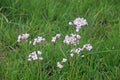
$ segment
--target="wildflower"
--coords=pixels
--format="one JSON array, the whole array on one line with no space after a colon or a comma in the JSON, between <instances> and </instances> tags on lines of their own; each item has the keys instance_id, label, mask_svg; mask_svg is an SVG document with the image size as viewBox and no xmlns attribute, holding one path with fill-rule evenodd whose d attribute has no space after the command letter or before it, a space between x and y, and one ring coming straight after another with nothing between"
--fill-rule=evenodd
<instances>
[{"instance_id":1,"label":"wildflower","mask_svg":"<svg viewBox=\"0 0 120 80\"><path fill-rule=\"evenodd\" d=\"M56 38L60 38L61 35L60 34L56 34Z\"/></svg>"},{"instance_id":2,"label":"wildflower","mask_svg":"<svg viewBox=\"0 0 120 80\"><path fill-rule=\"evenodd\" d=\"M27 33L21 35L20 36L19 34L17 42L20 42L22 40L27 40L27 39L30 35Z\"/></svg>"},{"instance_id":3,"label":"wildflower","mask_svg":"<svg viewBox=\"0 0 120 80\"><path fill-rule=\"evenodd\" d=\"M63 42L67 44L71 44L75 45L79 44L79 39L81 38L80 35L74 34L70 34L70 36L66 35L64 41Z\"/></svg>"},{"instance_id":4,"label":"wildflower","mask_svg":"<svg viewBox=\"0 0 120 80\"><path fill-rule=\"evenodd\" d=\"M63 58L61 62L57 62L57 67L59 68L63 68L63 63L64 63L68 60L65 58Z\"/></svg>"},{"instance_id":5,"label":"wildflower","mask_svg":"<svg viewBox=\"0 0 120 80\"><path fill-rule=\"evenodd\" d=\"M60 62L66 62L68 60L66 58L62 58L64 59Z\"/></svg>"},{"instance_id":6,"label":"wildflower","mask_svg":"<svg viewBox=\"0 0 120 80\"><path fill-rule=\"evenodd\" d=\"M32 59L30 58L28 58L28 61L32 61Z\"/></svg>"},{"instance_id":7,"label":"wildflower","mask_svg":"<svg viewBox=\"0 0 120 80\"><path fill-rule=\"evenodd\" d=\"M73 57L75 55L73 54L78 54L85 49L81 48L75 48L77 49L73 49L69 52L71 52L70 56Z\"/></svg>"},{"instance_id":8,"label":"wildflower","mask_svg":"<svg viewBox=\"0 0 120 80\"><path fill-rule=\"evenodd\" d=\"M71 53L70 56L73 57L74 55L75 54Z\"/></svg>"},{"instance_id":9,"label":"wildflower","mask_svg":"<svg viewBox=\"0 0 120 80\"><path fill-rule=\"evenodd\" d=\"M56 39L60 38L61 35L60 34L56 34L56 36L52 37L52 40L50 41L55 42L56 40Z\"/></svg>"},{"instance_id":10,"label":"wildflower","mask_svg":"<svg viewBox=\"0 0 120 80\"><path fill-rule=\"evenodd\" d=\"M84 50L82 49L84 48L75 48L77 49L73 49L69 52L74 53L79 53Z\"/></svg>"},{"instance_id":11,"label":"wildflower","mask_svg":"<svg viewBox=\"0 0 120 80\"><path fill-rule=\"evenodd\" d=\"M36 52L35 51L31 53L30 52L28 60L30 61L35 60L39 59L38 58Z\"/></svg>"},{"instance_id":12,"label":"wildflower","mask_svg":"<svg viewBox=\"0 0 120 80\"><path fill-rule=\"evenodd\" d=\"M76 48L74 52L78 54L83 50L80 48L77 49Z\"/></svg>"},{"instance_id":13,"label":"wildflower","mask_svg":"<svg viewBox=\"0 0 120 80\"><path fill-rule=\"evenodd\" d=\"M83 49L85 49L89 51L93 48L91 44L85 44L84 46L83 44Z\"/></svg>"},{"instance_id":14,"label":"wildflower","mask_svg":"<svg viewBox=\"0 0 120 80\"><path fill-rule=\"evenodd\" d=\"M30 52L28 59L28 61L37 60L43 60L43 57L41 57L42 52L40 51L35 51L31 53Z\"/></svg>"},{"instance_id":15,"label":"wildflower","mask_svg":"<svg viewBox=\"0 0 120 80\"><path fill-rule=\"evenodd\" d=\"M52 40L50 41L55 42L56 41L56 37L52 37Z\"/></svg>"},{"instance_id":16,"label":"wildflower","mask_svg":"<svg viewBox=\"0 0 120 80\"><path fill-rule=\"evenodd\" d=\"M22 34L21 38L23 39L27 39L29 36L29 34L25 33L26 34Z\"/></svg>"},{"instance_id":17,"label":"wildflower","mask_svg":"<svg viewBox=\"0 0 120 80\"><path fill-rule=\"evenodd\" d=\"M17 43L18 42L20 42L21 36L20 34L18 37Z\"/></svg>"},{"instance_id":18,"label":"wildflower","mask_svg":"<svg viewBox=\"0 0 120 80\"><path fill-rule=\"evenodd\" d=\"M86 20L87 19L81 18L76 18L73 22L74 25L79 26L83 26L88 24Z\"/></svg>"},{"instance_id":19,"label":"wildflower","mask_svg":"<svg viewBox=\"0 0 120 80\"><path fill-rule=\"evenodd\" d=\"M34 39L33 45L35 45L42 42L42 41L46 41L44 40L46 39L40 36L38 36L38 37Z\"/></svg>"},{"instance_id":20,"label":"wildflower","mask_svg":"<svg viewBox=\"0 0 120 80\"><path fill-rule=\"evenodd\" d=\"M71 22L69 22L70 27L72 25L74 24Z\"/></svg>"},{"instance_id":21,"label":"wildflower","mask_svg":"<svg viewBox=\"0 0 120 80\"><path fill-rule=\"evenodd\" d=\"M29 44L33 43L31 42L33 41L29 41Z\"/></svg>"},{"instance_id":22,"label":"wildflower","mask_svg":"<svg viewBox=\"0 0 120 80\"><path fill-rule=\"evenodd\" d=\"M59 68L63 68L63 65L59 62L57 62L57 67Z\"/></svg>"},{"instance_id":23,"label":"wildflower","mask_svg":"<svg viewBox=\"0 0 120 80\"><path fill-rule=\"evenodd\" d=\"M37 54L40 55L43 53L41 51L37 51Z\"/></svg>"},{"instance_id":24,"label":"wildflower","mask_svg":"<svg viewBox=\"0 0 120 80\"><path fill-rule=\"evenodd\" d=\"M76 32L80 32L79 31L81 28L81 26L76 26Z\"/></svg>"},{"instance_id":25,"label":"wildflower","mask_svg":"<svg viewBox=\"0 0 120 80\"><path fill-rule=\"evenodd\" d=\"M41 61L43 60L43 57L41 57L37 58Z\"/></svg>"},{"instance_id":26,"label":"wildflower","mask_svg":"<svg viewBox=\"0 0 120 80\"><path fill-rule=\"evenodd\" d=\"M81 28L81 26L88 25L88 21L87 23L86 19L82 18L78 18L80 17L76 18L77 19L73 20L73 22L69 22L69 25L75 25L76 27L76 32L80 32L79 31Z\"/></svg>"}]
</instances>

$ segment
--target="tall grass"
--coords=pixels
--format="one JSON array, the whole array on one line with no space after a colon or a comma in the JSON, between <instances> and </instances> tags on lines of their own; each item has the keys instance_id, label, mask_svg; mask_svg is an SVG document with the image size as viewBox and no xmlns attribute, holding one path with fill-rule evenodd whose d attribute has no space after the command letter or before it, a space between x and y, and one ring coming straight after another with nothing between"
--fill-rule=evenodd
<instances>
[{"instance_id":1,"label":"tall grass","mask_svg":"<svg viewBox=\"0 0 120 80\"><path fill-rule=\"evenodd\" d=\"M0 80L119 80L120 78L120 23L120 6L119 0L63 0L0 0ZM91 43L93 46L93 50L90 52L81 52L85 55L84 59L79 56L75 56L72 61L65 63L64 69L58 69L56 66L56 62L60 60L64 57L69 58L69 50L73 47L71 46L63 45L62 39L63 40L65 35L70 33L74 30L68 26L68 22L72 20L77 17L82 17L86 18L88 22L88 26L83 27L79 34L82 36L79 47L86 43ZM16 42L18 34L27 32L31 34L30 40L40 35L46 37L46 42L39 45L35 47L24 42L19 44ZM43 53L44 60L41 62L38 61L28 62L27 59L30 52L35 50L41 50ZM54 44L50 43L51 41L51 37L57 33L62 34L62 38L58 42L58 44L56 44L56 48L54 48Z\"/></svg>"}]
</instances>

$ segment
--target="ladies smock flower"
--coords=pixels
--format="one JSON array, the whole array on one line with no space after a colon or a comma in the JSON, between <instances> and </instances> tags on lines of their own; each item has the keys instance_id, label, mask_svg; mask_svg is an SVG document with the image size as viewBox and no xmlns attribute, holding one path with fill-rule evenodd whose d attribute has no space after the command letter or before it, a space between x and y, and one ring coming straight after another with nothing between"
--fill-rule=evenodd
<instances>
[{"instance_id":1,"label":"ladies smock flower","mask_svg":"<svg viewBox=\"0 0 120 80\"><path fill-rule=\"evenodd\" d=\"M27 40L30 35L27 33L23 34L22 34L18 36L17 42L20 42L22 40Z\"/></svg>"},{"instance_id":2,"label":"ladies smock flower","mask_svg":"<svg viewBox=\"0 0 120 80\"><path fill-rule=\"evenodd\" d=\"M56 39L60 38L61 35L60 34L56 34L56 36L52 37L52 40L50 41L55 42L56 40Z\"/></svg>"},{"instance_id":3,"label":"ladies smock flower","mask_svg":"<svg viewBox=\"0 0 120 80\"><path fill-rule=\"evenodd\" d=\"M71 36L66 35L64 41L63 42L67 44L71 44L75 45L79 44L79 39L81 38L80 35L74 34L69 35Z\"/></svg>"},{"instance_id":4,"label":"ladies smock flower","mask_svg":"<svg viewBox=\"0 0 120 80\"><path fill-rule=\"evenodd\" d=\"M42 41L46 41L44 40L46 39L40 36L38 36L38 37L34 39L33 44L34 45L41 43Z\"/></svg>"},{"instance_id":5,"label":"ladies smock flower","mask_svg":"<svg viewBox=\"0 0 120 80\"><path fill-rule=\"evenodd\" d=\"M73 22L69 22L69 24L70 26L75 25L76 27L76 32L80 32L79 31L81 28L81 26L88 25L88 23L86 19L78 17L78 19L77 17L74 21L73 19Z\"/></svg>"}]
</instances>

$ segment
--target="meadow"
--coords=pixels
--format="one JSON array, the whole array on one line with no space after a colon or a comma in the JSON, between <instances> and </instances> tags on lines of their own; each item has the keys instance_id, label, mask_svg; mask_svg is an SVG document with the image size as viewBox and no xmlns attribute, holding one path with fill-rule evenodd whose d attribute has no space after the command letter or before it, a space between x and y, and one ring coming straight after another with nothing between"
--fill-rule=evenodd
<instances>
[{"instance_id":1,"label":"meadow","mask_svg":"<svg viewBox=\"0 0 120 80\"><path fill-rule=\"evenodd\" d=\"M120 80L120 0L0 0L0 80ZM66 35L69 35L75 31L75 27L70 26L68 23L78 17L87 19L88 25L83 26L78 33L81 37L78 45L69 45L62 43ZM46 40L37 45L33 45L28 43L27 41L23 41L19 43L17 41L19 34L29 33L30 35L28 42L39 36L43 36ZM81 47L88 42L93 47L91 51L86 51L88 50L83 51L71 58L70 55L70 50L73 48L77 48ZM42 51L43 60L39 61L40 60L28 61L28 57L30 53L34 51L38 51L38 50ZM56 63L64 58L68 60L63 64L64 68L58 68ZM52 37L57 34L61 34L61 37L54 43L51 42Z\"/></svg>"}]
</instances>

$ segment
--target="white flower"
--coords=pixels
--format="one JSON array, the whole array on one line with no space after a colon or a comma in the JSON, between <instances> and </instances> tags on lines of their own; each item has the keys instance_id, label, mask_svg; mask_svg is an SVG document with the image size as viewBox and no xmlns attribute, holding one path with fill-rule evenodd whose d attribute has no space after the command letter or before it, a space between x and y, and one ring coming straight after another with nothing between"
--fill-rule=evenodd
<instances>
[{"instance_id":1,"label":"white flower","mask_svg":"<svg viewBox=\"0 0 120 80\"><path fill-rule=\"evenodd\" d=\"M24 33L26 34L19 35L17 41L18 42L20 42L22 40L27 40L27 39L30 35L28 33Z\"/></svg>"},{"instance_id":2,"label":"white flower","mask_svg":"<svg viewBox=\"0 0 120 80\"><path fill-rule=\"evenodd\" d=\"M37 51L37 54L40 55L43 53L41 51Z\"/></svg>"},{"instance_id":3,"label":"white flower","mask_svg":"<svg viewBox=\"0 0 120 80\"><path fill-rule=\"evenodd\" d=\"M39 57L39 60L42 61L43 59L43 57Z\"/></svg>"},{"instance_id":4,"label":"white flower","mask_svg":"<svg viewBox=\"0 0 120 80\"><path fill-rule=\"evenodd\" d=\"M56 34L56 38L60 38L61 35L60 34Z\"/></svg>"},{"instance_id":5,"label":"white flower","mask_svg":"<svg viewBox=\"0 0 120 80\"><path fill-rule=\"evenodd\" d=\"M79 31L81 28L81 26L76 26L76 32L80 32Z\"/></svg>"},{"instance_id":6,"label":"white flower","mask_svg":"<svg viewBox=\"0 0 120 80\"><path fill-rule=\"evenodd\" d=\"M88 24L86 20L87 19L81 18L77 18L73 21L74 25L79 26L83 26Z\"/></svg>"},{"instance_id":7,"label":"white flower","mask_svg":"<svg viewBox=\"0 0 120 80\"><path fill-rule=\"evenodd\" d=\"M68 60L66 58L62 58L64 59L60 62L66 62Z\"/></svg>"},{"instance_id":8,"label":"white flower","mask_svg":"<svg viewBox=\"0 0 120 80\"><path fill-rule=\"evenodd\" d=\"M85 44L84 46L83 44L83 49L85 49L89 51L93 48L91 44Z\"/></svg>"},{"instance_id":9,"label":"white flower","mask_svg":"<svg viewBox=\"0 0 120 80\"><path fill-rule=\"evenodd\" d=\"M40 36L38 36L38 37L34 39L33 45L35 45L41 43L42 41L46 41L44 40L46 39Z\"/></svg>"},{"instance_id":10,"label":"white flower","mask_svg":"<svg viewBox=\"0 0 120 80\"><path fill-rule=\"evenodd\" d=\"M57 67L59 68L63 68L63 65L59 62L57 62Z\"/></svg>"},{"instance_id":11,"label":"white flower","mask_svg":"<svg viewBox=\"0 0 120 80\"><path fill-rule=\"evenodd\" d=\"M64 41L63 42L67 44L71 44L75 45L79 44L79 39L82 38L78 35L74 34L70 34L70 36L66 35Z\"/></svg>"},{"instance_id":12,"label":"white flower","mask_svg":"<svg viewBox=\"0 0 120 80\"><path fill-rule=\"evenodd\" d=\"M36 52L35 51L33 52L29 55L29 59L30 57L33 61L34 60L38 59Z\"/></svg>"},{"instance_id":13,"label":"white flower","mask_svg":"<svg viewBox=\"0 0 120 80\"><path fill-rule=\"evenodd\" d=\"M73 49L70 51L71 53L75 52L75 49Z\"/></svg>"},{"instance_id":14,"label":"white flower","mask_svg":"<svg viewBox=\"0 0 120 80\"><path fill-rule=\"evenodd\" d=\"M75 55L73 54L78 54L85 49L81 48L78 48L74 49L74 48L69 52L71 53L70 56L73 57Z\"/></svg>"},{"instance_id":15,"label":"white flower","mask_svg":"<svg viewBox=\"0 0 120 80\"><path fill-rule=\"evenodd\" d=\"M74 55L75 54L71 53L70 56L73 57Z\"/></svg>"},{"instance_id":16,"label":"white flower","mask_svg":"<svg viewBox=\"0 0 120 80\"><path fill-rule=\"evenodd\" d=\"M63 68L63 63L64 63L68 60L65 58L63 58L61 62L57 62L57 67L59 68Z\"/></svg>"},{"instance_id":17,"label":"white flower","mask_svg":"<svg viewBox=\"0 0 120 80\"><path fill-rule=\"evenodd\" d=\"M69 22L69 25L75 25L76 27L76 32L80 32L79 31L81 28L81 26L88 25L88 21L87 23L86 19L78 17L78 19L77 17L74 21L73 19L73 22Z\"/></svg>"},{"instance_id":18,"label":"white flower","mask_svg":"<svg viewBox=\"0 0 120 80\"><path fill-rule=\"evenodd\" d=\"M55 42L56 41L56 37L52 37L52 40L50 41Z\"/></svg>"},{"instance_id":19,"label":"white flower","mask_svg":"<svg viewBox=\"0 0 120 80\"><path fill-rule=\"evenodd\" d=\"M76 35L77 39L80 39L82 37L80 35Z\"/></svg>"},{"instance_id":20,"label":"white flower","mask_svg":"<svg viewBox=\"0 0 120 80\"><path fill-rule=\"evenodd\" d=\"M18 37L17 43L18 42L20 42L21 36L20 34Z\"/></svg>"},{"instance_id":21,"label":"white flower","mask_svg":"<svg viewBox=\"0 0 120 80\"><path fill-rule=\"evenodd\" d=\"M75 51L75 53L79 54L82 50L83 52L83 49L81 48L77 48Z\"/></svg>"},{"instance_id":22,"label":"white flower","mask_svg":"<svg viewBox=\"0 0 120 80\"><path fill-rule=\"evenodd\" d=\"M29 44L33 43L31 42L33 41L29 41Z\"/></svg>"},{"instance_id":23,"label":"white flower","mask_svg":"<svg viewBox=\"0 0 120 80\"><path fill-rule=\"evenodd\" d=\"M40 51L35 51L31 53L30 53L28 57L28 61L37 60L43 60L43 57L41 57L42 52Z\"/></svg>"},{"instance_id":24,"label":"white flower","mask_svg":"<svg viewBox=\"0 0 120 80\"><path fill-rule=\"evenodd\" d=\"M69 25L72 26L74 24L71 22L69 22Z\"/></svg>"},{"instance_id":25,"label":"white flower","mask_svg":"<svg viewBox=\"0 0 120 80\"><path fill-rule=\"evenodd\" d=\"M30 58L28 58L28 61L32 61L32 59Z\"/></svg>"},{"instance_id":26,"label":"white flower","mask_svg":"<svg viewBox=\"0 0 120 80\"><path fill-rule=\"evenodd\" d=\"M76 48L75 53L79 54L80 50L78 48L77 50Z\"/></svg>"},{"instance_id":27,"label":"white flower","mask_svg":"<svg viewBox=\"0 0 120 80\"><path fill-rule=\"evenodd\" d=\"M56 40L56 39L60 38L61 35L60 34L56 34L56 36L52 37L52 40L50 41L55 42Z\"/></svg>"},{"instance_id":28,"label":"white flower","mask_svg":"<svg viewBox=\"0 0 120 80\"><path fill-rule=\"evenodd\" d=\"M27 39L29 36L29 34L25 33L26 34L22 34L21 37L22 41L24 39Z\"/></svg>"}]
</instances>

